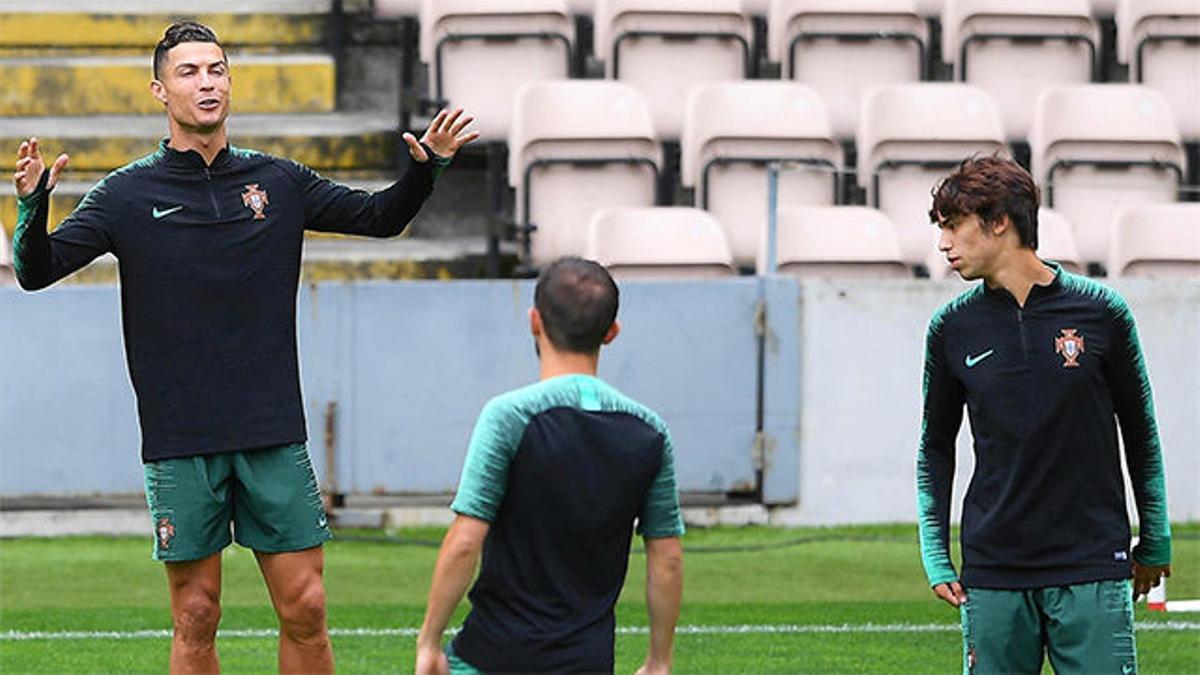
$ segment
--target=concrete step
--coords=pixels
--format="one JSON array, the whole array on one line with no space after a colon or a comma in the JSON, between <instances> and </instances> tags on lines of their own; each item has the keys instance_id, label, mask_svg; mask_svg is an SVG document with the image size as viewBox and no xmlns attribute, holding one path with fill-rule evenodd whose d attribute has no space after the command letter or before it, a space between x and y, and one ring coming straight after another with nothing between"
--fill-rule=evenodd
<instances>
[{"instance_id":1,"label":"concrete step","mask_svg":"<svg viewBox=\"0 0 1200 675\"><path fill-rule=\"evenodd\" d=\"M30 57L0 59L0 80L6 84L0 91L0 116L124 114L160 114L163 106L148 91L151 56L142 56ZM332 112L336 104L334 59L326 54L259 55L230 54L234 110L243 113Z\"/></svg>"},{"instance_id":2,"label":"concrete step","mask_svg":"<svg viewBox=\"0 0 1200 675\"><path fill-rule=\"evenodd\" d=\"M329 35L328 18L331 3L327 0L273 0L249 2L228 0L212 0L205 2L153 2L149 0L123 1L119 4L92 1L18 2L0 0L0 47L104 47L141 45L149 49L160 39L166 26L182 17L197 20L211 27L225 46L254 45L313 45L326 43Z\"/></svg>"},{"instance_id":3,"label":"concrete step","mask_svg":"<svg viewBox=\"0 0 1200 675\"><path fill-rule=\"evenodd\" d=\"M400 142L397 119L394 115L373 113L315 113L311 114L235 114L230 116L228 126L231 144L293 159L318 170L364 170L391 171L395 166ZM0 117L0 158L9 152L13 158L21 141L32 136L40 138L43 151L52 157L65 151L72 157L68 170L106 172L153 152L158 141L168 133L164 114L155 115L99 115L87 117Z\"/></svg>"}]
</instances>

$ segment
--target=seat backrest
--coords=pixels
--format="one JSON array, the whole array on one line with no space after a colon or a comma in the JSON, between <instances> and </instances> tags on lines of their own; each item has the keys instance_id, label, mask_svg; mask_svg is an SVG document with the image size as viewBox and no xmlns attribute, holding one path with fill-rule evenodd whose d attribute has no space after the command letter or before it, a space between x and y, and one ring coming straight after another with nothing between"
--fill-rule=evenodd
<instances>
[{"instance_id":1,"label":"seat backrest","mask_svg":"<svg viewBox=\"0 0 1200 675\"><path fill-rule=\"evenodd\" d=\"M1042 259L1056 261L1064 268L1073 273L1083 273L1086 269L1085 262L1079 253L1071 223L1064 215L1050 209L1040 208L1038 214L1038 254Z\"/></svg>"},{"instance_id":2,"label":"seat backrest","mask_svg":"<svg viewBox=\"0 0 1200 675\"><path fill-rule=\"evenodd\" d=\"M513 93L522 85L530 81L564 79L570 76L575 27L564 0L530 0L520 3L508 3L495 0L425 0L421 18L421 52L423 60L429 64L429 96L435 100L446 100L449 107L462 107L475 116L474 127L483 142L502 141L507 137L511 123ZM507 37L503 39L488 39L483 36Z\"/></svg>"},{"instance_id":3,"label":"seat backrest","mask_svg":"<svg viewBox=\"0 0 1200 675\"><path fill-rule=\"evenodd\" d=\"M753 26L742 13L741 0L599 0L595 28L595 43L598 56L604 60L607 77L630 84L639 90L647 100L659 136L667 141L680 139L684 111L681 105L692 87L709 82L739 80L747 77L753 56Z\"/></svg>"},{"instance_id":4,"label":"seat backrest","mask_svg":"<svg viewBox=\"0 0 1200 675\"><path fill-rule=\"evenodd\" d=\"M538 157L558 152L560 156L586 158L593 152L602 152L601 157L625 154L659 160L658 141L645 100L636 89L618 82L591 80L572 80L529 83L518 90L514 100L513 124L509 138L509 181L511 186L519 188L525 167Z\"/></svg>"},{"instance_id":5,"label":"seat backrest","mask_svg":"<svg viewBox=\"0 0 1200 675\"><path fill-rule=\"evenodd\" d=\"M1117 4L1116 14L1117 42L1117 57L1122 63L1133 64L1136 59L1138 46L1145 37L1156 33L1191 34L1200 33L1200 4L1192 0L1120 0Z\"/></svg>"},{"instance_id":6,"label":"seat backrest","mask_svg":"<svg viewBox=\"0 0 1200 675\"><path fill-rule=\"evenodd\" d=\"M1200 279L1200 203L1180 203L1136 207L1122 211L1115 219L1109 251L1108 276L1125 276Z\"/></svg>"},{"instance_id":7,"label":"seat backrest","mask_svg":"<svg viewBox=\"0 0 1200 675\"><path fill-rule=\"evenodd\" d=\"M836 206L832 207L801 207L780 209L777 220L776 267L779 272L808 277L872 277L911 278L910 270L903 260L892 222L878 210L856 206ZM766 270L767 246L762 246L758 264L760 273Z\"/></svg>"},{"instance_id":8,"label":"seat backrest","mask_svg":"<svg viewBox=\"0 0 1200 675\"><path fill-rule=\"evenodd\" d=\"M725 237L720 225L709 213L689 207L652 207L648 208L609 208L596 210L590 221L586 256L609 268L619 278L708 278L736 275Z\"/></svg>"},{"instance_id":9,"label":"seat backrest","mask_svg":"<svg viewBox=\"0 0 1200 675\"><path fill-rule=\"evenodd\" d=\"M768 48L771 58L781 64L783 79L794 80L815 88L825 100L834 134L839 139L852 139L858 126L863 92L871 86L919 81L923 78L929 45L928 24L919 14L913 0L775 0L769 20Z\"/></svg>"},{"instance_id":10,"label":"seat backrest","mask_svg":"<svg viewBox=\"0 0 1200 675\"><path fill-rule=\"evenodd\" d=\"M1066 34L1086 34L1098 39L1098 32L1088 0L945 0L942 16L942 44L943 58L947 63L956 64L959 59L962 44L971 34L983 32Z\"/></svg>"},{"instance_id":11,"label":"seat backrest","mask_svg":"<svg viewBox=\"0 0 1200 675\"><path fill-rule=\"evenodd\" d=\"M985 92L975 87L953 83L921 83L878 87L868 91L864 101L862 121L857 138L859 183L869 188L869 178L880 164L889 160L950 160L970 155L969 147L983 152L1004 148L1004 133L995 104Z\"/></svg>"},{"instance_id":12,"label":"seat backrest","mask_svg":"<svg viewBox=\"0 0 1200 675\"><path fill-rule=\"evenodd\" d=\"M772 81L710 83L693 88L687 100L681 147L681 177L683 185L693 187L699 184L706 160L706 147L721 141L741 156L771 158L780 156L779 141L810 141L819 156L827 158L841 153L832 137L824 102L814 90L796 83Z\"/></svg>"}]
</instances>

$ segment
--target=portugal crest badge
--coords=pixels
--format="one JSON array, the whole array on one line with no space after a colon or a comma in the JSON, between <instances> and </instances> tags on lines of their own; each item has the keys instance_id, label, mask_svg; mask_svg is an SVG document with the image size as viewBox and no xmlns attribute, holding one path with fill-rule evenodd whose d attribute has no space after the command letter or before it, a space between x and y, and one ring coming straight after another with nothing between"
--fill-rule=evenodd
<instances>
[{"instance_id":1,"label":"portugal crest badge","mask_svg":"<svg viewBox=\"0 0 1200 675\"><path fill-rule=\"evenodd\" d=\"M242 195L243 204L254 212L253 219L265 219L264 209L269 203L268 195L266 191L259 188L258 183L245 185L246 190Z\"/></svg>"},{"instance_id":2,"label":"portugal crest badge","mask_svg":"<svg viewBox=\"0 0 1200 675\"><path fill-rule=\"evenodd\" d=\"M175 537L175 528L171 521L169 516L165 516L158 519L155 527L159 548L164 550L169 548L171 540Z\"/></svg>"},{"instance_id":3,"label":"portugal crest badge","mask_svg":"<svg viewBox=\"0 0 1200 675\"><path fill-rule=\"evenodd\" d=\"M1085 347L1084 338L1077 334L1077 329L1060 329L1061 335L1055 339L1055 352L1063 356L1064 360L1063 367L1071 368L1079 366L1078 361L1079 356L1085 351Z\"/></svg>"}]
</instances>

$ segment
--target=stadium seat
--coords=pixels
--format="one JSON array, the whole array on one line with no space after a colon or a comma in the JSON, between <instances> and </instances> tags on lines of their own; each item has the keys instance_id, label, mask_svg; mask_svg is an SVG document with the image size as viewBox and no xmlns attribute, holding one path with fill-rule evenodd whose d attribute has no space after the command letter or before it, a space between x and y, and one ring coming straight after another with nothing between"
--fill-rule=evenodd
<instances>
[{"instance_id":1,"label":"stadium seat","mask_svg":"<svg viewBox=\"0 0 1200 675\"><path fill-rule=\"evenodd\" d=\"M998 106L1009 141L1024 141L1028 135L1037 94L1045 87L1087 83L1093 80L1099 44L1099 27L1090 15L1088 0L946 0L942 21L943 56L954 68L956 80L977 86L989 93Z\"/></svg>"},{"instance_id":2,"label":"stadium seat","mask_svg":"<svg viewBox=\"0 0 1200 675\"><path fill-rule=\"evenodd\" d=\"M692 87L708 82L745 79L751 66L753 30L749 19L743 15L740 0L597 0L594 43L597 58L605 60L606 77L629 84L639 90L648 101L658 135L665 140L680 139L687 94Z\"/></svg>"},{"instance_id":3,"label":"stadium seat","mask_svg":"<svg viewBox=\"0 0 1200 675\"><path fill-rule=\"evenodd\" d=\"M511 121L513 93L525 82L569 78L574 30L574 25L564 0L527 0L518 4L501 0L425 0L422 6L420 49L421 59L429 65L430 98L442 105L463 107L476 116L475 126L484 141L498 141L507 137Z\"/></svg>"},{"instance_id":4,"label":"stadium seat","mask_svg":"<svg viewBox=\"0 0 1200 675\"><path fill-rule=\"evenodd\" d=\"M753 266L767 214L767 189L766 166L771 161L795 162L796 169L781 172L778 202L781 206L830 205L836 203L842 159L841 145L833 139L823 102L814 90L791 82L749 81L701 85L690 93L685 114L681 152L681 176L683 185L696 188L696 205L714 214L725 228L735 262L740 266Z\"/></svg>"},{"instance_id":5,"label":"stadium seat","mask_svg":"<svg viewBox=\"0 0 1200 675\"><path fill-rule=\"evenodd\" d=\"M1200 280L1200 203L1154 205L1125 209L1114 220L1108 266L1109 276L1139 277Z\"/></svg>"},{"instance_id":6,"label":"stadium seat","mask_svg":"<svg viewBox=\"0 0 1200 675\"><path fill-rule=\"evenodd\" d=\"M773 0L769 20L769 57L781 64L783 79L794 80L816 89L825 100L835 137L852 139L858 126L863 93L869 86L919 81L923 78L925 58L929 42L927 24L919 14L913 0Z\"/></svg>"},{"instance_id":7,"label":"stadium seat","mask_svg":"<svg viewBox=\"0 0 1200 675\"><path fill-rule=\"evenodd\" d=\"M597 206L653 206L656 201L656 184L662 153L645 101L637 90L623 83L589 80L570 81L531 83L519 90L514 103L513 128L509 140L509 184L516 189L516 220L525 235L523 256L528 264L541 265L563 255L581 255L586 247L588 221Z\"/></svg>"},{"instance_id":8,"label":"stadium seat","mask_svg":"<svg viewBox=\"0 0 1200 675\"><path fill-rule=\"evenodd\" d=\"M1152 87L1164 95L1170 104L1182 137L1190 141L1200 141L1200 4L1194 0L1121 0L1116 11L1119 60L1130 65L1130 81Z\"/></svg>"},{"instance_id":9,"label":"stadium seat","mask_svg":"<svg viewBox=\"0 0 1200 675\"><path fill-rule=\"evenodd\" d=\"M1086 266L1080 256L1070 221L1063 215L1051 209L1039 208L1038 244L1037 253L1042 259L1056 262L1069 272L1080 274L1086 272Z\"/></svg>"},{"instance_id":10,"label":"stadium seat","mask_svg":"<svg viewBox=\"0 0 1200 675\"><path fill-rule=\"evenodd\" d=\"M702 210L688 207L665 207L631 208L598 209L592 217L589 226L588 244L585 257L595 260L606 267L619 279L695 279L727 277L736 275L726 238L720 224L712 215Z\"/></svg>"},{"instance_id":11,"label":"stadium seat","mask_svg":"<svg viewBox=\"0 0 1200 675\"><path fill-rule=\"evenodd\" d=\"M903 259L893 223L882 213L874 209L856 206L800 207L779 209L777 222L776 268L779 273L806 278L911 278L911 271ZM765 244L757 262L760 274L766 271L767 253Z\"/></svg>"},{"instance_id":12,"label":"stadium seat","mask_svg":"<svg viewBox=\"0 0 1200 675\"><path fill-rule=\"evenodd\" d=\"M1141 85L1081 85L1048 90L1039 97L1030 138L1032 174L1042 188L1044 205L1060 212L1071 221L1080 255L1087 264L1102 264L1107 258L1112 217L1124 207L1174 201L1186 170L1184 151L1166 99L1156 91Z\"/></svg>"},{"instance_id":13,"label":"stadium seat","mask_svg":"<svg viewBox=\"0 0 1200 675\"><path fill-rule=\"evenodd\" d=\"M874 88L866 94L858 142L857 171L859 184L866 190L869 204L883 211L895 224L904 259L911 265L924 265L934 246L936 233L929 220L932 188L963 159L973 155L990 155L1004 150L1004 136L998 112L990 97L980 89L963 84L945 83L921 83Z\"/></svg>"}]
</instances>

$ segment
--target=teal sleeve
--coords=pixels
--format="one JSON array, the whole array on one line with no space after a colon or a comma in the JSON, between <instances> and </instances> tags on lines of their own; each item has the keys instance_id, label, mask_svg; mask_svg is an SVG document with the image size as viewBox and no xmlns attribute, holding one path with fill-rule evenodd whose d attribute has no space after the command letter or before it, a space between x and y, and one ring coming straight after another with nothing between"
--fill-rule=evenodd
<instances>
[{"instance_id":1,"label":"teal sleeve","mask_svg":"<svg viewBox=\"0 0 1200 675\"><path fill-rule=\"evenodd\" d=\"M508 473L526 422L508 406L493 400L485 406L478 419L470 440L456 496L450 508L455 512L489 522L493 522L505 495Z\"/></svg>"},{"instance_id":2,"label":"teal sleeve","mask_svg":"<svg viewBox=\"0 0 1200 675\"><path fill-rule=\"evenodd\" d=\"M49 171L45 170L36 189L28 195L18 198L18 218L13 239L13 268L21 288L32 291L44 288L88 264L97 257L113 249L107 226L115 219L110 207L111 200L107 199L106 181L102 181L92 188L72 213L51 233L47 232L50 198L51 192L47 187Z\"/></svg>"},{"instance_id":3,"label":"teal sleeve","mask_svg":"<svg viewBox=\"0 0 1200 675\"><path fill-rule=\"evenodd\" d=\"M951 561L949 547L949 520L951 495L955 470L956 439L961 423L965 392L946 364L941 331L944 323L936 316L930 325L927 337L923 384L923 419L916 468L916 484L920 546L923 564L930 586L958 581L958 577Z\"/></svg>"},{"instance_id":4,"label":"teal sleeve","mask_svg":"<svg viewBox=\"0 0 1200 675\"><path fill-rule=\"evenodd\" d=\"M651 538L675 537L683 535L685 531L681 511L674 467L673 446L669 433L664 433L661 465L647 493L639 512L637 532L644 537Z\"/></svg>"},{"instance_id":5,"label":"teal sleeve","mask_svg":"<svg viewBox=\"0 0 1200 675\"><path fill-rule=\"evenodd\" d=\"M1110 299L1114 333L1111 357L1107 364L1114 404L1124 443L1127 464L1135 497L1140 526L1139 541L1133 552L1134 559L1144 565L1160 566L1171 564L1171 534L1168 514L1165 475L1161 444L1157 428L1151 386L1132 313L1122 299L1114 293Z\"/></svg>"}]
</instances>

